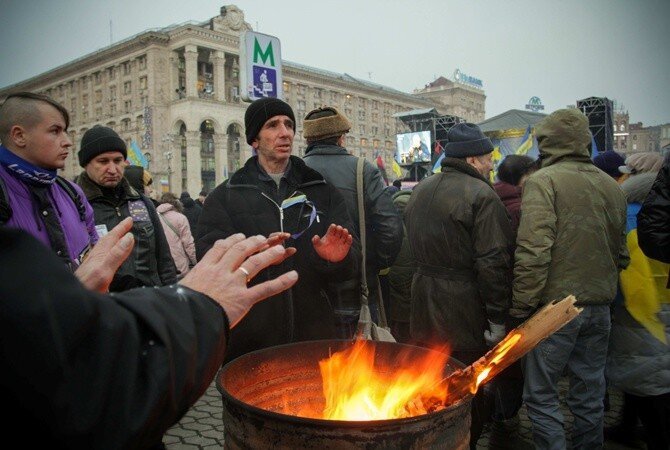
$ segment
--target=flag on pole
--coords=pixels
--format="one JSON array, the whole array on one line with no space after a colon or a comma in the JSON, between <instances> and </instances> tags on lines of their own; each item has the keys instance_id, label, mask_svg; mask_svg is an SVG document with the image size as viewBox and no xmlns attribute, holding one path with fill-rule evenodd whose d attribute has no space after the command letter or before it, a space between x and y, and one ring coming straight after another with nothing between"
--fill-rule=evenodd
<instances>
[{"instance_id":1,"label":"flag on pole","mask_svg":"<svg viewBox=\"0 0 670 450\"><path fill-rule=\"evenodd\" d=\"M432 169L433 173L437 173L441 172L441 163L445 156L445 155L443 152L438 158L435 163Z\"/></svg>"},{"instance_id":2,"label":"flag on pole","mask_svg":"<svg viewBox=\"0 0 670 450\"><path fill-rule=\"evenodd\" d=\"M593 135L592 133L591 146L592 146L591 151L591 159L593 160L599 153L599 151L595 140Z\"/></svg>"},{"instance_id":3,"label":"flag on pole","mask_svg":"<svg viewBox=\"0 0 670 450\"><path fill-rule=\"evenodd\" d=\"M531 128L529 124L521 141L521 145L517 149L515 153L518 155L526 155L533 145L533 140L531 132Z\"/></svg>"},{"instance_id":4,"label":"flag on pole","mask_svg":"<svg viewBox=\"0 0 670 450\"><path fill-rule=\"evenodd\" d=\"M401 178L402 176L402 172L401 168L395 159L394 159L392 163L392 170L393 172L396 176L396 178Z\"/></svg>"},{"instance_id":5,"label":"flag on pole","mask_svg":"<svg viewBox=\"0 0 670 450\"><path fill-rule=\"evenodd\" d=\"M499 146L495 146L493 151L492 154L492 160L494 169L490 172L490 179L491 183L494 183L497 176L497 170L500 163L503 158L501 153L500 150Z\"/></svg>"},{"instance_id":6,"label":"flag on pole","mask_svg":"<svg viewBox=\"0 0 670 450\"><path fill-rule=\"evenodd\" d=\"M148 162L146 158L140 149L136 141L132 140L129 149L128 147L127 158L129 162L133 165L143 167L144 169L148 169Z\"/></svg>"},{"instance_id":7,"label":"flag on pole","mask_svg":"<svg viewBox=\"0 0 670 450\"><path fill-rule=\"evenodd\" d=\"M381 173L385 183L388 186L389 183L384 164L381 154L378 154L376 158L376 163Z\"/></svg>"}]
</instances>

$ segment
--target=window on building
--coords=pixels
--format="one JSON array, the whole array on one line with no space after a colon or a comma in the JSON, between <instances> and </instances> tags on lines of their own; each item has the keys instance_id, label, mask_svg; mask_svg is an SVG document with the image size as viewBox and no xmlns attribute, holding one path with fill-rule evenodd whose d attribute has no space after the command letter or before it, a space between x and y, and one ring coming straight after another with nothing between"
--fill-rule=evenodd
<instances>
[{"instance_id":1,"label":"window on building","mask_svg":"<svg viewBox=\"0 0 670 450\"><path fill-rule=\"evenodd\" d=\"M360 125L359 128L359 133L362 135L366 134L365 133L365 125Z\"/></svg>"},{"instance_id":2,"label":"window on building","mask_svg":"<svg viewBox=\"0 0 670 450\"><path fill-rule=\"evenodd\" d=\"M124 82L124 94L130 94L131 92L131 85L132 87L131 81L128 81Z\"/></svg>"},{"instance_id":3,"label":"window on building","mask_svg":"<svg viewBox=\"0 0 670 450\"><path fill-rule=\"evenodd\" d=\"M621 132L625 131L625 127L624 124L621 124L620 127L620 131L623 131Z\"/></svg>"},{"instance_id":4,"label":"window on building","mask_svg":"<svg viewBox=\"0 0 670 450\"><path fill-rule=\"evenodd\" d=\"M125 75L129 75L131 72L131 65L129 61L125 61L127 62L122 63L122 68L124 76Z\"/></svg>"},{"instance_id":5,"label":"window on building","mask_svg":"<svg viewBox=\"0 0 670 450\"><path fill-rule=\"evenodd\" d=\"M100 103L102 100L102 90L96 90L94 94L94 98L96 103Z\"/></svg>"},{"instance_id":6,"label":"window on building","mask_svg":"<svg viewBox=\"0 0 670 450\"><path fill-rule=\"evenodd\" d=\"M289 93L290 91L290 84L288 82L284 81L283 84L283 90L285 94Z\"/></svg>"},{"instance_id":7,"label":"window on building","mask_svg":"<svg viewBox=\"0 0 670 450\"><path fill-rule=\"evenodd\" d=\"M378 133L378 127L376 126L372 126L371 129L371 134L373 135L377 135Z\"/></svg>"},{"instance_id":8,"label":"window on building","mask_svg":"<svg viewBox=\"0 0 670 450\"><path fill-rule=\"evenodd\" d=\"M115 115L117 111L117 108L115 103L111 103L113 104L110 104L110 113L111 115Z\"/></svg>"},{"instance_id":9,"label":"window on building","mask_svg":"<svg viewBox=\"0 0 670 450\"><path fill-rule=\"evenodd\" d=\"M98 120L102 117L102 107L96 107L95 112L95 119Z\"/></svg>"},{"instance_id":10,"label":"window on building","mask_svg":"<svg viewBox=\"0 0 670 450\"><path fill-rule=\"evenodd\" d=\"M126 100L124 103L124 111L127 113L131 111L132 109L132 101L130 100Z\"/></svg>"},{"instance_id":11,"label":"window on building","mask_svg":"<svg viewBox=\"0 0 670 450\"><path fill-rule=\"evenodd\" d=\"M85 75L81 80L81 85L82 89L87 89L88 87L88 79Z\"/></svg>"},{"instance_id":12,"label":"window on building","mask_svg":"<svg viewBox=\"0 0 670 450\"><path fill-rule=\"evenodd\" d=\"M82 94L82 111L83 111L87 110L88 106L88 94L84 94L83 96Z\"/></svg>"},{"instance_id":13,"label":"window on building","mask_svg":"<svg viewBox=\"0 0 670 450\"><path fill-rule=\"evenodd\" d=\"M142 108L143 108L147 107L148 103L148 98L145 94L144 96L140 97L140 104Z\"/></svg>"},{"instance_id":14,"label":"window on building","mask_svg":"<svg viewBox=\"0 0 670 450\"><path fill-rule=\"evenodd\" d=\"M141 90L147 89L147 78L148 77L144 76L139 79L140 86L139 86Z\"/></svg>"},{"instance_id":15,"label":"window on building","mask_svg":"<svg viewBox=\"0 0 670 450\"><path fill-rule=\"evenodd\" d=\"M143 130L144 128L144 119L143 115L140 115L136 117L136 128L140 130Z\"/></svg>"},{"instance_id":16,"label":"window on building","mask_svg":"<svg viewBox=\"0 0 670 450\"><path fill-rule=\"evenodd\" d=\"M306 91L306 86L304 85L299 85L298 87L298 91L300 95L304 95Z\"/></svg>"},{"instance_id":17,"label":"window on building","mask_svg":"<svg viewBox=\"0 0 670 450\"><path fill-rule=\"evenodd\" d=\"M116 86L110 86L109 89L109 99L110 101L114 101L116 100L117 92L116 93L117 89Z\"/></svg>"},{"instance_id":18,"label":"window on building","mask_svg":"<svg viewBox=\"0 0 670 450\"><path fill-rule=\"evenodd\" d=\"M108 79L110 80L114 80L116 77L116 69L115 67L112 67L108 68Z\"/></svg>"},{"instance_id":19,"label":"window on building","mask_svg":"<svg viewBox=\"0 0 670 450\"><path fill-rule=\"evenodd\" d=\"M633 150L636 151L637 149L637 145L635 142L633 145Z\"/></svg>"},{"instance_id":20,"label":"window on building","mask_svg":"<svg viewBox=\"0 0 670 450\"><path fill-rule=\"evenodd\" d=\"M316 99L320 99L322 96L322 90L317 88L318 89L314 89L313 94L314 98Z\"/></svg>"},{"instance_id":21,"label":"window on building","mask_svg":"<svg viewBox=\"0 0 670 450\"><path fill-rule=\"evenodd\" d=\"M298 100L297 103L297 110L301 111L304 113L306 109L306 102L303 100Z\"/></svg>"},{"instance_id":22,"label":"window on building","mask_svg":"<svg viewBox=\"0 0 670 450\"><path fill-rule=\"evenodd\" d=\"M360 109L358 112L358 120L363 121L367 120L366 119L366 114L365 110Z\"/></svg>"},{"instance_id":23,"label":"window on building","mask_svg":"<svg viewBox=\"0 0 670 450\"><path fill-rule=\"evenodd\" d=\"M147 59L145 55L138 57L138 66L139 70L143 70L146 69L147 65Z\"/></svg>"},{"instance_id":24,"label":"window on building","mask_svg":"<svg viewBox=\"0 0 670 450\"><path fill-rule=\"evenodd\" d=\"M338 92L333 92L335 91L331 92L331 102L335 103L339 102L339 96Z\"/></svg>"},{"instance_id":25,"label":"window on building","mask_svg":"<svg viewBox=\"0 0 670 450\"><path fill-rule=\"evenodd\" d=\"M76 98L72 98L70 102L70 111L74 112L75 111L77 110L77 102Z\"/></svg>"},{"instance_id":26,"label":"window on building","mask_svg":"<svg viewBox=\"0 0 670 450\"><path fill-rule=\"evenodd\" d=\"M126 118L126 119L121 120L122 130L127 131L129 131L131 128L131 123L130 119Z\"/></svg>"},{"instance_id":27,"label":"window on building","mask_svg":"<svg viewBox=\"0 0 670 450\"><path fill-rule=\"evenodd\" d=\"M637 140L637 135L633 135L633 138L632 138L634 141Z\"/></svg>"}]
</instances>

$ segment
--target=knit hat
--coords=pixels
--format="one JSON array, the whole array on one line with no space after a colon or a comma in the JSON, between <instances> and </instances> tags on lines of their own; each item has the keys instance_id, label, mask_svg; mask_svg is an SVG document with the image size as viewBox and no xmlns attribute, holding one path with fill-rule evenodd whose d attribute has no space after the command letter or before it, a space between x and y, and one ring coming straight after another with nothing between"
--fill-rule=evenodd
<instances>
[{"instance_id":1,"label":"knit hat","mask_svg":"<svg viewBox=\"0 0 670 450\"><path fill-rule=\"evenodd\" d=\"M621 177L622 173L619 169L620 166L624 165L625 161L623 157L619 153L610 150L600 153L593 158L594 165L609 175L614 178Z\"/></svg>"},{"instance_id":2,"label":"knit hat","mask_svg":"<svg viewBox=\"0 0 670 450\"><path fill-rule=\"evenodd\" d=\"M487 154L493 151L494 147L490 140L481 130L477 125L470 123L459 123L452 127L449 131L447 136L448 140L444 150L445 156L450 157L464 158L470 156L478 156Z\"/></svg>"},{"instance_id":3,"label":"knit hat","mask_svg":"<svg viewBox=\"0 0 670 450\"><path fill-rule=\"evenodd\" d=\"M312 110L305 116L303 134L304 138L311 141L316 141L333 137L337 137L346 133L350 130L351 124L347 118L336 109L332 107L323 107Z\"/></svg>"},{"instance_id":4,"label":"knit hat","mask_svg":"<svg viewBox=\"0 0 670 450\"><path fill-rule=\"evenodd\" d=\"M182 201L188 198L191 198L189 192L185 191L183 191L180 196L180 200L182 200Z\"/></svg>"},{"instance_id":5,"label":"knit hat","mask_svg":"<svg viewBox=\"0 0 670 450\"><path fill-rule=\"evenodd\" d=\"M663 162L663 158L660 153L648 152L642 152L633 154L627 157L625 161L625 165L620 166L618 170L623 173L628 174L634 174L650 172L658 172L662 168Z\"/></svg>"},{"instance_id":6,"label":"knit hat","mask_svg":"<svg viewBox=\"0 0 670 450\"><path fill-rule=\"evenodd\" d=\"M101 154L106 152L117 151L123 154L124 159L127 158L127 151L125 143L113 129L102 126L96 126L86 131L82 138L78 155L79 163L81 167L85 167L92 159Z\"/></svg>"},{"instance_id":7,"label":"knit hat","mask_svg":"<svg viewBox=\"0 0 670 450\"><path fill-rule=\"evenodd\" d=\"M251 103L247 109L245 115L245 127L247 143L251 145L253 141L257 136L265 122L274 116L285 115L292 119L293 123L293 129L295 132L295 118L294 113L290 105L280 99L274 98L261 98Z\"/></svg>"}]
</instances>

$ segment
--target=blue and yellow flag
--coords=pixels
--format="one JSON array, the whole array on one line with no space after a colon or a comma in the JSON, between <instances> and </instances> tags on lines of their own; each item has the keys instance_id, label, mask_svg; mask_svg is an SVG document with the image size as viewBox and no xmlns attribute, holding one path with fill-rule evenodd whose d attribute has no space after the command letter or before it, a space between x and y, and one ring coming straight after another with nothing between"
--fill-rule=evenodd
<instances>
[{"instance_id":1,"label":"blue and yellow flag","mask_svg":"<svg viewBox=\"0 0 670 450\"><path fill-rule=\"evenodd\" d=\"M530 126L529 124L522 139L520 145L517 149L515 153L517 155L526 155L533 146L533 139Z\"/></svg>"},{"instance_id":2,"label":"blue and yellow flag","mask_svg":"<svg viewBox=\"0 0 670 450\"><path fill-rule=\"evenodd\" d=\"M132 140L128 150L127 160L133 165L143 167L144 169L148 169L148 162L145 156L144 156L135 140Z\"/></svg>"},{"instance_id":3,"label":"blue and yellow flag","mask_svg":"<svg viewBox=\"0 0 670 450\"><path fill-rule=\"evenodd\" d=\"M395 159L394 159L392 163L392 170L397 179L402 177L402 172L401 168Z\"/></svg>"},{"instance_id":4,"label":"blue and yellow flag","mask_svg":"<svg viewBox=\"0 0 670 450\"><path fill-rule=\"evenodd\" d=\"M494 183L497 176L497 169L502 159L503 159L499 146L496 146L493 151L492 154L492 161L494 169L490 172L490 183Z\"/></svg>"},{"instance_id":5,"label":"blue and yellow flag","mask_svg":"<svg viewBox=\"0 0 670 450\"><path fill-rule=\"evenodd\" d=\"M441 172L441 163L445 156L444 151L438 158L435 163L432 169L433 173L437 173Z\"/></svg>"}]
</instances>

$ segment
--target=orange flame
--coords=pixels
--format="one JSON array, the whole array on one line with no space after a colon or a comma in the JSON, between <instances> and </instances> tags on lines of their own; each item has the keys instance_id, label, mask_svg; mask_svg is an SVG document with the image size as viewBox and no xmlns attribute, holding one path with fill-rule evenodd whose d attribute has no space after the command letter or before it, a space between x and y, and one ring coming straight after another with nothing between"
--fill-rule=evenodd
<instances>
[{"instance_id":1,"label":"orange flame","mask_svg":"<svg viewBox=\"0 0 670 450\"><path fill-rule=\"evenodd\" d=\"M472 394L476 393L478 388L483 382L487 380L491 371L516 344L521 338L521 334L515 332L515 334L508 336L495 347L495 351L489 363L484 367L481 370L477 375L475 383L471 386L470 390Z\"/></svg>"},{"instance_id":2,"label":"orange flame","mask_svg":"<svg viewBox=\"0 0 670 450\"><path fill-rule=\"evenodd\" d=\"M362 421L390 419L415 416L429 412L434 408L443 407L447 396L447 388L444 379L444 370L449 355L439 352L432 352L427 357L410 361L402 361L395 367L374 367L374 345L359 339L353 346L319 362L323 383L323 390L326 403L323 415L323 419Z\"/></svg>"}]
</instances>

